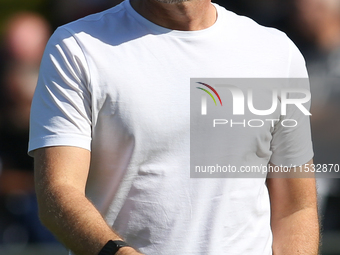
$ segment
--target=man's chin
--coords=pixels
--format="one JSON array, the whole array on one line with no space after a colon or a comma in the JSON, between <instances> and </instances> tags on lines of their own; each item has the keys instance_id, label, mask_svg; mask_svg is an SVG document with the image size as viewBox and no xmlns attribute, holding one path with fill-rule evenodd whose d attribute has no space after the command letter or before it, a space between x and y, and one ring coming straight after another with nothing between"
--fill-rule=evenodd
<instances>
[{"instance_id":1,"label":"man's chin","mask_svg":"<svg viewBox=\"0 0 340 255\"><path fill-rule=\"evenodd\" d=\"M177 4L189 1L190 0L153 0L160 3L169 4Z\"/></svg>"}]
</instances>

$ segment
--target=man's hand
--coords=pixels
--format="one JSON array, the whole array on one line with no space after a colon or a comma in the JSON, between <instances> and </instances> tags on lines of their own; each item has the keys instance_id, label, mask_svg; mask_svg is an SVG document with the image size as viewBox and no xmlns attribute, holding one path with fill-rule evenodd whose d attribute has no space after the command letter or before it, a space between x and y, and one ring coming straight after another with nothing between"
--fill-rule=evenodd
<instances>
[{"instance_id":1,"label":"man's hand","mask_svg":"<svg viewBox=\"0 0 340 255\"><path fill-rule=\"evenodd\" d=\"M138 252L132 248L130 247L124 247L120 249L119 250L116 254L117 255L143 255L143 254Z\"/></svg>"},{"instance_id":2,"label":"man's hand","mask_svg":"<svg viewBox=\"0 0 340 255\"><path fill-rule=\"evenodd\" d=\"M318 255L319 239L319 227L317 209L317 203L315 179L313 178L269 178L267 182L270 197L271 207L271 225L273 233L273 255ZM310 165L314 162L311 161L306 164Z\"/></svg>"},{"instance_id":3,"label":"man's hand","mask_svg":"<svg viewBox=\"0 0 340 255\"><path fill-rule=\"evenodd\" d=\"M39 216L44 225L62 242L77 255L97 255L104 245L110 240L122 240L106 223L101 215L90 201L85 196L85 187L89 171L90 157L90 152L84 149L73 147L61 147L51 147L39 149L34 152L35 164L35 184L39 207ZM123 247L118 254L123 255L134 255L141 254L130 247Z\"/></svg>"}]
</instances>

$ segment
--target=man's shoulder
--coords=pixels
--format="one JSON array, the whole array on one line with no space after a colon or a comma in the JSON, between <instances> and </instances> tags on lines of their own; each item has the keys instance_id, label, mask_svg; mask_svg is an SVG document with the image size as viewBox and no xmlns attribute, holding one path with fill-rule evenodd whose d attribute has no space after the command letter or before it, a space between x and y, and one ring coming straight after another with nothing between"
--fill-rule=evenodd
<instances>
[{"instance_id":1,"label":"man's shoulder","mask_svg":"<svg viewBox=\"0 0 340 255\"><path fill-rule=\"evenodd\" d=\"M288 36L283 32L277 29L272 27L268 27L260 24L251 18L246 16L241 15L226 9L223 7L216 4L215 5L219 13L223 14L224 18L225 27L230 27L231 25L233 31L238 34L244 37L252 37L254 41L259 40L261 41L266 40L281 41L285 41L289 40Z\"/></svg>"},{"instance_id":2,"label":"man's shoulder","mask_svg":"<svg viewBox=\"0 0 340 255\"><path fill-rule=\"evenodd\" d=\"M116 24L118 25L123 22L122 18L125 17L126 19L126 15L120 15L120 13L125 11L124 3L123 2L113 7L98 13L92 14L71 22L66 24L59 27L58 30L66 30L72 34L83 33L104 32L105 28L108 29Z\"/></svg>"}]
</instances>

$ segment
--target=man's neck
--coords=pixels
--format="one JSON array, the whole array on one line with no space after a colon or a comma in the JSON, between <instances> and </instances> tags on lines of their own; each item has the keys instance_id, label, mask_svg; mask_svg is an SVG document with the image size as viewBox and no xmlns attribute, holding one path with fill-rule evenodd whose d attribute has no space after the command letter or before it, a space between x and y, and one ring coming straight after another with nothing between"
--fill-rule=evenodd
<instances>
[{"instance_id":1,"label":"man's neck","mask_svg":"<svg viewBox=\"0 0 340 255\"><path fill-rule=\"evenodd\" d=\"M190 31L201 30L209 27L213 25L216 21L217 15L215 7L211 4L210 0L191 0L180 3L172 4L166 3L162 3L155 0L130 0L131 4L134 9L141 15L150 21L154 23L163 27L175 30Z\"/></svg>"}]
</instances>

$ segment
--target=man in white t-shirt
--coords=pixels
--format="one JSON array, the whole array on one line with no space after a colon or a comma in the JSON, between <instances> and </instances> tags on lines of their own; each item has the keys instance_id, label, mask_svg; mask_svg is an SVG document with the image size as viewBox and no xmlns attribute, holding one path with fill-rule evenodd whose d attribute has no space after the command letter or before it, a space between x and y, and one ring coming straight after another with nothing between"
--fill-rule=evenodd
<instances>
[{"instance_id":1,"label":"man in white t-shirt","mask_svg":"<svg viewBox=\"0 0 340 255\"><path fill-rule=\"evenodd\" d=\"M41 220L73 253L82 255L111 254L125 255L132 254L235 254L318 254L318 226L315 183L314 179L264 178L190 178L190 78L200 77L281 78L307 78L304 59L293 43L282 32L260 26L248 18L241 17L205 0L194 0L169 3L158 0L127 0L116 7L60 27L50 39L43 58L37 87L32 106L29 152L35 159L35 180ZM308 117L296 129L264 128L260 132L248 133L246 138L237 133L225 133L232 145L225 155L250 165L259 161L279 165L296 165L311 164L313 155Z\"/></svg>"}]
</instances>

